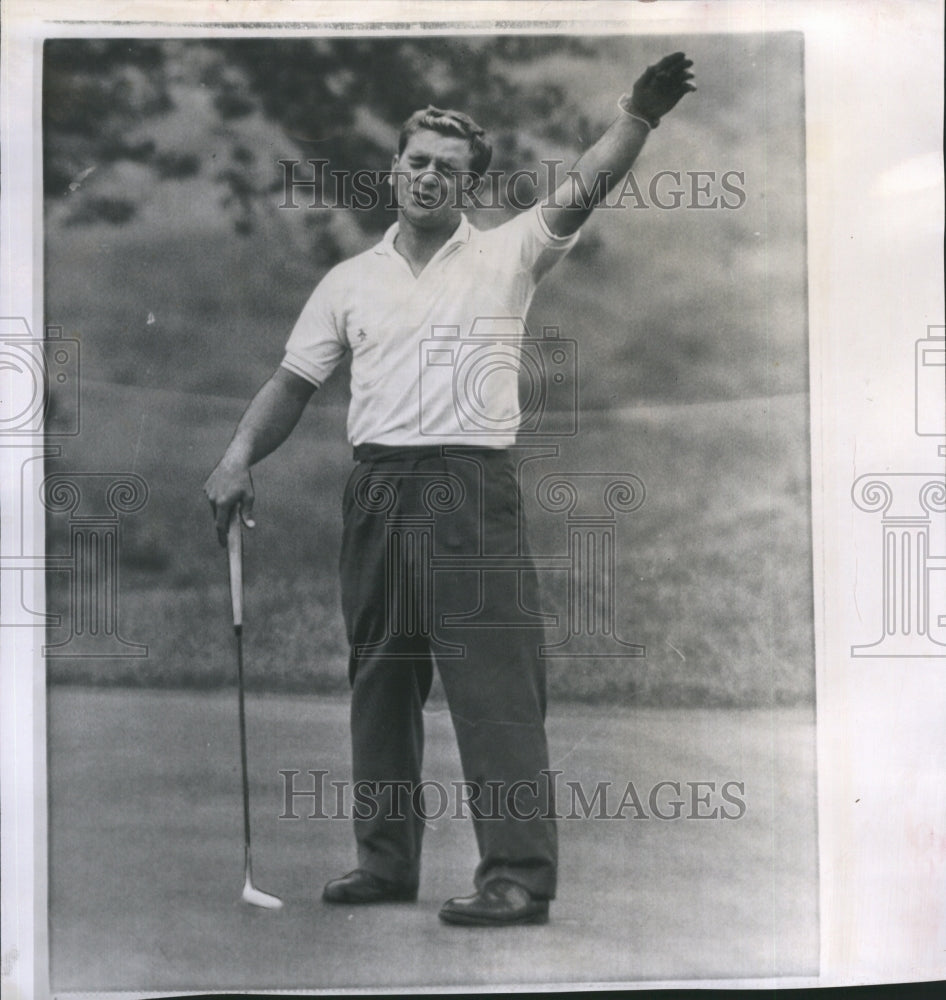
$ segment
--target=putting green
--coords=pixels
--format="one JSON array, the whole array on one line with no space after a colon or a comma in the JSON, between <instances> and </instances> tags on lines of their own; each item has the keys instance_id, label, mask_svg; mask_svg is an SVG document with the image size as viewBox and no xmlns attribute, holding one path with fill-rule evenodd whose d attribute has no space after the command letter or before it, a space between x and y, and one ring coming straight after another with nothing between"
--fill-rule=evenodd
<instances>
[{"instance_id":1,"label":"putting green","mask_svg":"<svg viewBox=\"0 0 946 1000\"><path fill-rule=\"evenodd\" d=\"M818 957L814 727L812 710L668 710L553 706L549 724L552 764L590 795L601 780L613 782L604 812L613 816L632 782L647 818L628 805L620 818L562 820L560 888L548 926L498 930L443 927L435 915L444 898L469 891L476 851L470 822L446 816L432 823L426 835L419 902L363 908L329 907L319 901L322 882L355 866L349 821L306 818L312 800L296 798L297 821L277 818L284 809L284 770L297 770L300 788L310 768L330 772L325 782L349 778L346 699L250 695L247 704L255 882L285 900L282 911L266 911L241 904L243 849L235 691L204 693L53 686L49 694L51 979L54 991L446 986L795 976L816 974ZM426 776L447 783L461 777L448 714L434 709L427 714ZM685 782L716 782L716 792L694 811L705 814L722 805L719 788L725 781L743 781L745 810L740 819L686 819L695 809ZM682 818L665 820L652 815L648 794L662 780L682 783ZM665 785L655 801L669 815L672 789ZM570 791L558 802L561 813L571 811Z\"/></svg>"}]
</instances>

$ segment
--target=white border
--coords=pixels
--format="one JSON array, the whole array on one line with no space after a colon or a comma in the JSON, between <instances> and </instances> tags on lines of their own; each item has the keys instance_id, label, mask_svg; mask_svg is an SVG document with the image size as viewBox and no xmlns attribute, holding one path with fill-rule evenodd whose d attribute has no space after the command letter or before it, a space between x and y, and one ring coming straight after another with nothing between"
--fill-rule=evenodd
<instances>
[{"instance_id":1,"label":"white border","mask_svg":"<svg viewBox=\"0 0 946 1000\"><path fill-rule=\"evenodd\" d=\"M603 21L628 26L641 34L799 30L805 33L808 227L817 660L821 958L820 985L921 980L946 977L946 662L853 659L849 650L877 618L857 580L856 517L849 494L855 476L870 471L930 471L930 445L912 435L912 384L904 384L902 365L890 363L942 318L942 214L943 8L939 0L877 0L614 3L389 2L340 4L296 2L38 3L8 0L2 10L2 208L0 212L0 315L30 316L34 331L41 329L41 227L33 166L39 162L38 41L45 35L86 34L91 20L97 33L156 35L209 33L201 24L250 20L257 35L265 22L305 22L308 27L283 29L288 36L322 25L434 21L480 24L561 20L564 32L601 31ZM37 651L43 636L19 627L2 630L2 932L4 992L27 997L46 994L45 712L44 673ZM16 481L5 449L2 505L7 527ZM813 980L705 982L713 987L803 985ZM25 511L24 526L41 552L42 518ZM0 593L4 622L14 613L9 586ZM697 985L685 982L627 984L649 988ZM917 840L917 830L930 833L929 849ZM15 542L4 532L3 553ZM39 609L41 592L29 595Z\"/></svg>"}]
</instances>

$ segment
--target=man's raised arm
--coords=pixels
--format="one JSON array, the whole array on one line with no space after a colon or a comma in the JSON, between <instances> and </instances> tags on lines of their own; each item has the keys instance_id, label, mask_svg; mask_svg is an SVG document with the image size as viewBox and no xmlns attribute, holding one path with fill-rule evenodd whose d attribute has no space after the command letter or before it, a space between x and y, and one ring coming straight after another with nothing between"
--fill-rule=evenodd
<instances>
[{"instance_id":1,"label":"man's raised arm","mask_svg":"<svg viewBox=\"0 0 946 1000\"><path fill-rule=\"evenodd\" d=\"M281 366L258 392L246 410L223 457L204 485L204 491L211 503L220 544L225 546L231 513L235 505L239 505L244 522L251 528L254 496L250 467L267 456L284 441L295 426L315 388L314 384Z\"/></svg>"},{"instance_id":2,"label":"man's raised arm","mask_svg":"<svg viewBox=\"0 0 946 1000\"><path fill-rule=\"evenodd\" d=\"M694 75L688 71L693 62L681 52L669 55L647 69L634 85L631 96L623 96L620 102L621 113L600 138L582 155L570 172L570 177L559 186L542 208L543 218L550 231L557 236L566 237L577 231L595 207L617 183L625 177L641 149L649 131L657 126L660 118L672 109L685 94L696 89L689 81Z\"/></svg>"}]
</instances>

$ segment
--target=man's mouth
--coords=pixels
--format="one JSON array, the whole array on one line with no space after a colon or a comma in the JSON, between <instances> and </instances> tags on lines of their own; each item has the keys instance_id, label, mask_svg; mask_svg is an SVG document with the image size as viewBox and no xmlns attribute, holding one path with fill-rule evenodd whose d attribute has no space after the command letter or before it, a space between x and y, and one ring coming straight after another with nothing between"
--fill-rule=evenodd
<instances>
[{"instance_id":1,"label":"man's mouth","mask_svg":"<svg viewBox=\"0 0 946 1000\"><path fill-rule=\"evenodd\" d=\"M433 191L426 191L418 189L413 192L413 200L422 207L430 209L439 207L442 203L442 199L438 193Z\"/></svg>"}]
</instances>

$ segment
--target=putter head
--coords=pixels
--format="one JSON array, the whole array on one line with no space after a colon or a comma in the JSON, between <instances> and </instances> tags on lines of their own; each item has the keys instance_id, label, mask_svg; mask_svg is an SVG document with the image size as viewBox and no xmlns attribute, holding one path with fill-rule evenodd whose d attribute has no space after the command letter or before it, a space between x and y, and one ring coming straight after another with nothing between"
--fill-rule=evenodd
<instances>
[{"instance_id":1,"label":"putter head","mask_svg":"<svg viewBox=\"0 0 946 1000\"><path fill-rule=\"evenodd\" d=\"M248 877L244 884L241 896L242 901L248 904L269 909L278 909L282 908L283 904L282 900L276 896L255 888Z\"/></svg>"}]
</instances>

